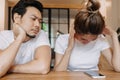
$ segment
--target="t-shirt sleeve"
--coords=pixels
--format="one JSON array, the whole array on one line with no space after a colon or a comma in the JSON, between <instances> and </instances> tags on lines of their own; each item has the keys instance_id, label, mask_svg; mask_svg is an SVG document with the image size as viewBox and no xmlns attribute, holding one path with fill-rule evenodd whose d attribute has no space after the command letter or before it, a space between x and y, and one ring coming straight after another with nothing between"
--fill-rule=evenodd
<instances>
[{"instance_id":1,"label":"t-shirt sleeve","mask_svg":"<svg viewBox=\"0 0 120 80\"><path fill-rule=\"evenodd\" d=\"M102 51L106 49L110 48L110 45L106 38L104 38L104 39L101 45L102 45L101 48Z\"/></svg>"},{"instance_id":2,"label":"t-shirt sleeve","mask_svg":"<svg viewBox=\"0 0 120 80\"><path fill-rule=\"evenodd\" d=\"M0 48L1 50L4 49L4 43L2 37L1 39L1 34L0 36Z\"/></svg>"},{"instance_id":3,"label":"t-shirt sleeve","mask_svg":"<svg viewBox=\"0 0 120 80\"><path fill-rule=\"evenodd\" d=\"M68 41L68 40L64 35L60 35L57 39L55 44L55 48L54 51L59 54L64 54L67 47Z\"/></svg>"},{"instance_id":4,"label":"t-shirt sleeve","mask_svg":"<svg viewBox=\"0 0 120 80\"><path fill-rule=\"evenodd\" d=\"M50 45L49 41L48 36L45 32L41 30L40 34L37 36L36 47L42 46L45 45L51 46Z\"/></svg>"},{"instance_id":5,"label":"t-shirt sleeve","mask_svg":"<svg viewBox=\"0 0 120 80\"><path fill-rule=\"evenodd\" d=\"M5 42L7 41L5 37L4 39L4 35L3 37L2 33L0 33L0 49L3 50L9 45Z\"/></svg>"}]
</instances>

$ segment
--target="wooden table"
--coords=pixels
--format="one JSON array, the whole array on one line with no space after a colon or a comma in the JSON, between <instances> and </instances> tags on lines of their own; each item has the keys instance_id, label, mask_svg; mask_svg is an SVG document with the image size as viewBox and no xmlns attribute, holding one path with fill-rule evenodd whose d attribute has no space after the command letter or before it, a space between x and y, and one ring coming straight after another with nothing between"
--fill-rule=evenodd
<instances>
[{"instance_id":1,"label":"wooden table","mask_svg":"<svg viewBox=\"0 0 120 80\"><path fill-rule=\"evenodd\" d=\"M68 71L64 72L56 72L52 71L45 75L33 74L8 74L1 78L0 79L1 80L120 80L120 73L115 72L111 70L112 71L105 70L107 71L99 71L102 73L107 76L105 77L107 78L99 79L94 79L90 77L82 72L66 72Z\"/></svg>"}]
</instances>

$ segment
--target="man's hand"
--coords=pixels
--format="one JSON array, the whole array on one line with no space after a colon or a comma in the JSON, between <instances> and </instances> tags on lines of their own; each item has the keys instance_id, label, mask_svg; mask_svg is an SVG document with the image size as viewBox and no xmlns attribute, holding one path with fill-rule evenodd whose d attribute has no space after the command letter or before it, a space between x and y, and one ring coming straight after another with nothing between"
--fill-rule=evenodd
<instances>
[{"instance_id":1,"label":"man's hand","mask_svg":"<svg viewBox=\"0 0 120 80\"><path fill-rule=\"evenodd\" d=\"M15 23L13 25L13 31L15 34L15 39L19 39L23 41L22 42L25 40L26 36L26 32L19 24Z\"/></svg>"}]
</instances>

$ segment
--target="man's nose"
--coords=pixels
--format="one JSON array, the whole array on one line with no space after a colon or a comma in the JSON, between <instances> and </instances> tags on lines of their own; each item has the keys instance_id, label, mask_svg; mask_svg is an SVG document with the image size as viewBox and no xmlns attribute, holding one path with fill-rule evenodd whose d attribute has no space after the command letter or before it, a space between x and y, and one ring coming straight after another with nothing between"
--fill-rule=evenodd
<instances>
[{"instance_id":1,"label":"man's nose","mask_svg":"<svg viewBox=\"0 0 120 80\"><path fill-rule=\"evenodd\" d=\"M40 26L39 20L36 20L35 22L35 26L41 27Z\"/></svg>"}]
</instances>

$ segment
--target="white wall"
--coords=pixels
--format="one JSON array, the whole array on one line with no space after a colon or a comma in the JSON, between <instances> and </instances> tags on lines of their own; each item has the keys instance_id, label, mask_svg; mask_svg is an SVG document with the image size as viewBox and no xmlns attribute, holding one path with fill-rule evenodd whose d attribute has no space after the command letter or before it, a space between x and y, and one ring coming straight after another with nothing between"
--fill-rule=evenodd
<instances>
[{"instance_id":1,"label":"white wall","mask_svg":"<svg viewBox=\"0 0 120 80\"><path fill-rule=\"evenodd\" d=\"M102 15L105 16L106 25L112 27L114 30L117 30L118 27L120 27L120 0L106 0L106 4L105 3L103 5L101 5L102 9L104 9L104 10L101 10ZM70 21L71 25L73 20L72 19L74 19L73 15L72 15L71 20L70 20L71 22ZM74 12L74 13L77 13L77 11L74 10L71 11L73 13ZM106 8L105 10L104 8ZM103 11L106 10L106 11ZM104 2L104 1L103 1ZM106 6L105 6L106 5ZM75 14L74 14L75 15Z\"/></svg>"},{"instance_id":2,"label":"white wall","mask_svg":"<svg viewBox=\"0 0 120 80\"><path fill-rule=\"evenodd\" d=\"M0 30L3 30L4 29L3 25L4 27L4 11L5 1L4 0L0 0L0 12L1 10L0 17Z\"/></svg>"},{"instance_id":3,"label":"white wall","mask_svg":"<svg viewBox=\"0 0 120 80\"><path fill-rule=\"evenodd\" d=\"M110 2L111 2L111 6L108 6L107 9L106 21L107 25L111 27L115 30L117 30L118 27L120 27L120 7L119 3L120 5L120 0L106 0Z\"/></svg>"},{"instance_id":4,"label":"white wall","mask_svg":"<svg viewBox=\"0 0 120 80\"><path fill-rule=\"evenodd\" d=\"M8 28L8 1L6 0L0 0L0 30L3 30Z\"/></svg>"}]
</instances>

